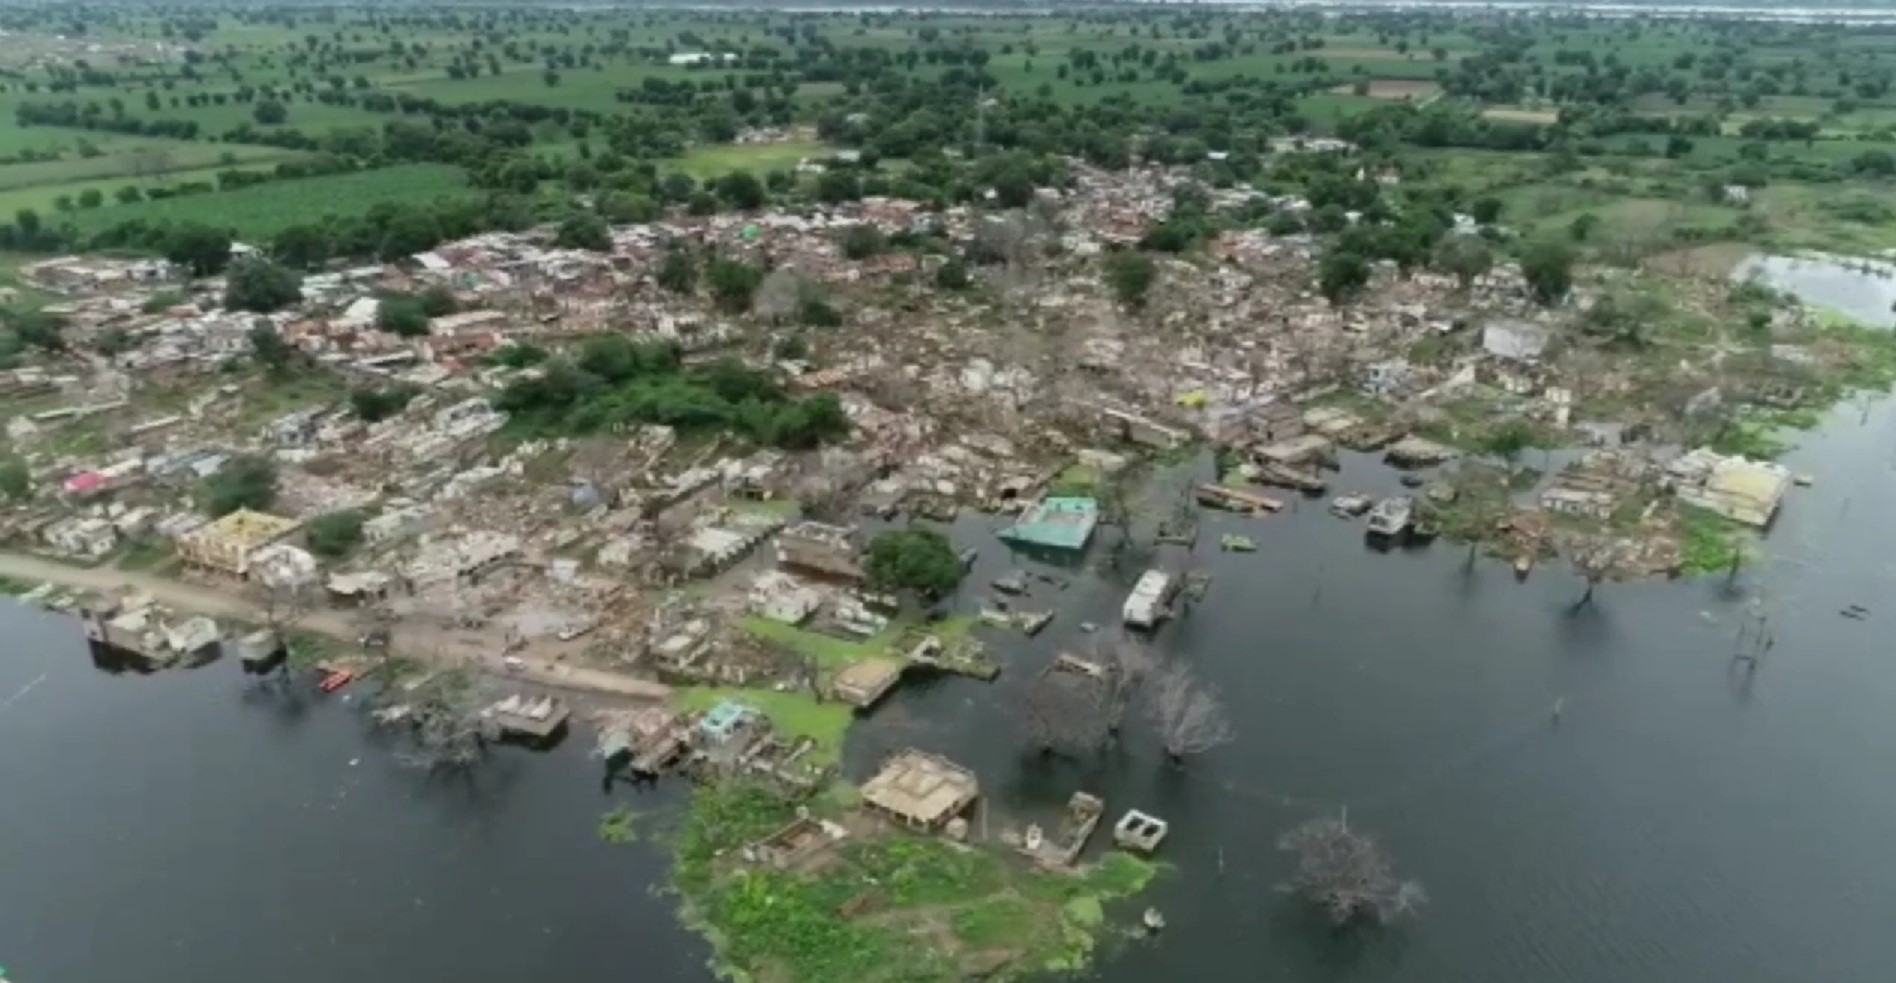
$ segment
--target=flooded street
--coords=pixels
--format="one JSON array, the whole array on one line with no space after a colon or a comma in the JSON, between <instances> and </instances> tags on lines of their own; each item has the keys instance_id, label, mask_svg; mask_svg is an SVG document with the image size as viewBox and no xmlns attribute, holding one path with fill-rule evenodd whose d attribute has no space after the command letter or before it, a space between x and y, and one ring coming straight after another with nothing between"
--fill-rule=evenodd
<instances>
[{"instance_id":1,"label":"flooded street","mask_svg":"<svg viewBox=\"0 0 1896 983\"><path fill-rule=\"evenodd\" d=\"M1887 405L1863 417L1848 409L1785 462L1819 481L1794 493L1766 544L1770 563L1737 579L1602 586L1592 607L1574 610L1584 585L1564 566L1546 565L1521 584L1499 563L1466 565L1454 544L1378 553L1316 500L1264 520L1207 513L1194 562L1215 574L1206 600L1156 636L1159 651L1190 662L1231 707L1238 740L1179 770L1167 767L1142 723L1122 748L1087 763L1049 762L1026 752L1011 694L1058 650L1084 650L1083 620L1111 628L1136 568L1105 578L1011 559L984 518L963 519L958 536L982 550L969 594L1013 568L1057 573L1067 587L1037 582L1021 607L1061 610L1039 639L986 633L1006 668L995 685L956 678L901 689L854 733L848 761L857 776L886 750L910 745L946 753L980 771L995 827L1051 814L1077 788L1103 795L1110 817L1134 807L1172 821L1164 874L1145 900L1166 913L1167 933L1102 954L1099 979L1466 981L1886 980L1896 944L1879 922L1896 904L1896 794L1880 749L1896 740L1896 673L1884 637L1896 533L1869 511L1896 494L1896 415ZM8 608L0 697L5 836L0 844L0 959L15 982L140 979L160 983L435 979L708 981L706 944L677 924L658 844L602 845L597 820L613 804L661 811L685 786L605 791L579 740L548 756L509 752L471 784L431 782L395 766L349 703L252 691L229 662L148 677L106 676L93 668L70 621ZM1347 805L1352 826L1383 834L1402 873L1422 880L1432 899L1419 918L1382 933L1335 935L1274 889L1288 867L1272 846L1281 830ZM1754 677L1731 663L1745 611L1763 610L1777 642ZM1395 491L1394 474L1352 457L1332 490ZM1254 538L1257 553L1218 553L1225 532ZM1838 617L1849 603L1869 606L1867 620Z\"/></svg>"}]
</instances>

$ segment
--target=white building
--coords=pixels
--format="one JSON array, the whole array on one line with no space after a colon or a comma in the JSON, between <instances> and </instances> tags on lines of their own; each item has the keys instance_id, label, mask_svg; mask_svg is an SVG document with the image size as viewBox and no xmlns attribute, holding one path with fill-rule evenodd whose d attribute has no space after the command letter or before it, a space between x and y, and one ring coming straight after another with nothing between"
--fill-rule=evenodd
<instances>
[{"instance_id":1,"label":"white building","mask_svg":"<svg viewBox=\"0 0 1896 983\"><path fill-rule=\"evenodd\" d=\"M1124 603L1121 615L1126 626L1141 629L1150 629L1170 615L1169 604L1179 588L1176 579L1166 571L1154 569L1143 573Z\"/></svg>"},{"instance_id":2,"label":"white building","mask_svg":"<svg viewBox=\"0 0 1896 983\"><path fill-rule=\"evenodd\" d=\"M810 618L822 604L822 595L793 576L775 570L762 572L753 580L748 597L749 610L760 616L791 625L799 625Z\"/></svg>"},{"instance_id":3,"label":"white building","mask_svg":"<svg viewBox=\"0 0 1896 983\"><path fill-rule=\"evenodd\" d=\"M71 517L45 528L43 535L48 545L58 552L73 556L92 559L100 558L110 553L117 546L118 534L112 523L105 519L92 517Z\"/></svg>"}]
</instances>

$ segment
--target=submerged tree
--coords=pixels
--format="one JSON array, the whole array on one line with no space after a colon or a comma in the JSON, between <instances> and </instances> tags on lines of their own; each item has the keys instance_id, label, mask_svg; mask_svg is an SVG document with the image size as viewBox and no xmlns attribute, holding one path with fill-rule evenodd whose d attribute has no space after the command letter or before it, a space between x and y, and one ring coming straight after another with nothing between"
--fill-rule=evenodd
<instances>
[{"instance_id":1,"label":"submerged tree","mask_svg":"<svg viewBox=\"0 0 1896 983\"><path fill-rule=\"evenodd\" d=\"M1182 765L1187 756L1201 753L1233 740L1232 727L1221 702L1183 663L1173 662L1158 670L1152 682L1148 711L1168 757L1174 765Z\"/></svg>"},{"instance_id":2,"label":"submerged tree","mask_svg":"<svg viewBox=\"0 0 1896 983\"><path fill-rule=\"evenodd\" d=\"M1110 740L1114 724L1112 691L1106 681L1082 673L1049 670L1021 689L1018 701L1020 718L1027 730L1029 742L1043 754L1058 754L1075 757L1100 749Z\"/></svg>"},{"instance_id":3,"label":"submerged tree","mask_svg":"<svg viewBox=\"0 0 1896 983\"><path fill-rule=\"evenodd\" d=\"M1390 860L1376 838L1350 830L1346 812L1334 819L1315 819L1281 836L1278 847L1297 856L1296 872L1279 889L1302 896L1321 908L1338 927L1361 921L1384 924L1413 911L1426 902L1426 894L1418 882L1397 880Z\"/></svg>"},{"instance_id":4,"label":"submerged tree","mask_svg":"<svg viewBox=\"0 0 1896 983\"><path fill-rule=\"evenodd\" d=\"M497 723L484 714L486 699L477 686L462 673L448 672L437 676L411 695L406 714L390 715L387 719L407 722L412 725L412 745L397 756L402 763L429 771L469 771L485 760L489 746L501 736Z\"/></svg>"}]
</instances>

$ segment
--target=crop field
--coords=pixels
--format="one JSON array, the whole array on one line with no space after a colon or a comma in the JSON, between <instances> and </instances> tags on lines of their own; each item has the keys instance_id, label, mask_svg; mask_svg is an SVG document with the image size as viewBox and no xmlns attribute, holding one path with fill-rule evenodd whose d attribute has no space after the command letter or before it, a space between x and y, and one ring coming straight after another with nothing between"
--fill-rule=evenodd
<instances>
[{"instance_id":1,"label":"crop field","mask_svg":"<svg viewBox=\"0 0 1896 983\"><path fill-rule=\"evenodd\" d=\"M444 165L404 165L361 172L268 183L240 189L106 207L74 213L69 217L82 231L96 229L112 223L134 220L150 223L197 223L236 230L240 237L265 238L292 226L320 223L329 218L357 214L381 203L419 203L442 197L466 196L466 177L460 169Z\"/></svg>"},{"instance_id":2,"label":"crop field","mask_svg":"<svg viewBox=\"0 0 1896 983\"><path fill-rule=\"evenodd\" d=\"M1427 166L1420 183L1458 196L1497 195L1537 234L1584 218L1665 235L1737 235L1774 242L1841 241L1870 248L1891 238L1876 226L1881 154L1896 152L1896 40L1871 31L1729 22L1454 17L1429 14L1324 16L1304 11L1228 12L1194 9L993 15L507 8L253 10L237 6L182 19L175 12L127 7L90 9L84 42L62 36L69 23L48 15L37 34L25 14L12 24L25 59L0 84L0 112L34 124L0 128L0 214L33 209L53 228L89 235L129 222L220 221L257 236L307 221L362 216L376 204L507 189L550 219L600 184L674 204L736 170L766 176L848 145L875 149L883 180L905 175L916 144L966 155L989 121L973 119L975 102L987 105L996 150L1045 154L1043 118L1063 112L1117 141L1162 130L1188 147L1252 153L1269 134L1346 134L1365 113L1439 113L1475 130L1448 147L1433 143L1399 151ZM351 158L362 173L317 179L275 176L278 165L332 154ZM269 184L149 201L151 189L213 183L231 171L267 175ZM896 141L904 116L875 118L867 130L837 139L837 121L897 105L917 123ZM1756 191L1744 216L1715 199L1734 180ZM1498 148L1479 137L1481 127L1539 133ZM163 45L192 45L185 59L148 57ZM385 146L390 126L411 136L406 146ZM437 146L415 146L414 132L442 135ZM662 195L657 180L694 180Z\"/></svg>"}]
</instances>

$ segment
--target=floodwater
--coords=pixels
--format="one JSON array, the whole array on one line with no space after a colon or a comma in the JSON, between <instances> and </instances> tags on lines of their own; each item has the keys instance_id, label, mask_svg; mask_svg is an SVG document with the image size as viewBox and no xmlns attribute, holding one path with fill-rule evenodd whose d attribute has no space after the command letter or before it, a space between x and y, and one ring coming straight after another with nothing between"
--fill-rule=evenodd
<instances>
[{"instance_id":1,"label":"floodwater","mask_svg":"<svg viewBox=\"0 0 1896 983\"><path fill-rule=\"evenodd\" d=\"M1883 916L1896 909L1896 794L1883 751L1896 743L1896 669L1884 640L1894 531L1871 510L1896 494L1896 411L1847 411L1788 460L1820 481L1796 492L1768 541L1769 566L1718 581L1602 586L1593 606L1575 611L1580 580L1550 565L1525 582L1450 545L1380 554L1317 503L1268 519L1208 515L1198 561L1216 574L1206 601L1157 636L1157 649L1194 665L1232 707L1238 740L1174 771L1137 725L1124 748L1081 766L1023 754L1009 693L1061 647L1083 648L1082 619L1112 625L1130 570L1116 583L1078 574L1025 602L1060 606L1063 614L1039 640L1000 645L1008 668L994 686L956 678L898 691L853 737L852 768L904 744L945 752L980 770L996 827L1054 811L1075 788L1103 793L1111 815L1134 806L1172 821L1163 878L1119 919L1153 903L1171 924L1160 940L1109 946L1097 977L1115 983L1173 979L1634 983L1888 980L1896 945ZM438 979L705 982L706 945L676 924L656 846L599 844L596 820L613 803L660 806L683 788L602 790L596 765L576 750L508 754L472 784L430 783L391 764L350 704L253 692L229 663L142 678L95 671L70 626L48 615L8 612L0 688L0 954L15 983L138 979L155 983ZM1386 931L1334 934L1274 888L1288 867L1272 843L1285 827L1347 806L1352 826L1382 834L1399 866L1432 895L1422 916ZM1754 676L1735 669L1730 656L1745 611L1765 611L1776 643ZM980 586L1013 564L979 519L959 530L981 544ZM1334 490L1394 491L1390 474L1352 459ZM1259 543L1255 554L1217 554L1218 535L1240 529ZM1873 608L1865 621L1838 616L1849 603Z\"/></svg>"},{"instance_id":2,"label":"floodwater","mask_svg":"<svg viewBox=\"0 0 1896 983\"><path fill-rule=\"evenodd\" d=\"M1851 257L1836 257L1813 253L1794 256L1752 256L1739 263L1732 273L1733 279L1740 282L1751 281L1795 296L1804 303L1838 310L1865 324L1880 327L1896 327L1896 264Z\"/></svg>"}]
</instances>

